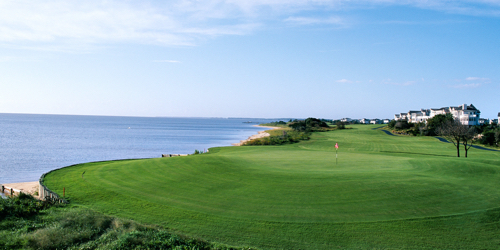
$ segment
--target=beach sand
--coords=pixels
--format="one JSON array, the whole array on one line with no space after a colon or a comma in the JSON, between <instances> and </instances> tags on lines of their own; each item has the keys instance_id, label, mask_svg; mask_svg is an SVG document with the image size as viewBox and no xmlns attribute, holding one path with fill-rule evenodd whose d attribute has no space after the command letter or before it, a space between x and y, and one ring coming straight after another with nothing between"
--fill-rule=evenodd
<instances>
[{"instance_id":1,"label":"beach sand","mask_svg":"<svg viewBox=\"0 0 500 250\"><path fill-rule=\"evenodd\" d=\"M37 181L33 182L29 182L17 183L12 183L2 184L5 188L11 190L9 189L13 188L15 192L23 191L21 192L32 194L32 195L39 190L39 182Z\"/></svg>"},{"instance_id":2,"label":"beach sand","mask_svg":"<svg viewBox=\"0 0 500 250\"><path fill-rule=\"evenodd\" d=\"M250 136L248 139L240 141L240 143L234 143L231 145L236 146L240 146L247 142L248 141L256 139L265 137L270 136L270 134L264 131L258 131L258 134ZM275 127L265 126L255 125L253 126L258 127L269 128L273 130L276 129L281 129L281 127Z\"/></svg>"}]
</instances>

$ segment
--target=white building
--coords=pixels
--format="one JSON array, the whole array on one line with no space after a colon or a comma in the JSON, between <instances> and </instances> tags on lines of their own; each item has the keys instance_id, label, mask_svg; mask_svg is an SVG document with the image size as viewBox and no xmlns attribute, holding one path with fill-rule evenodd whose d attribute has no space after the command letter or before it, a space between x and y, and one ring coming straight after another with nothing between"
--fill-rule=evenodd
<instances>
[{"instance_id":1,"label":"white building","mask_svg":"<svg viewBox=\"0 0 500 250\"><path fill-rule=\"evenodd\" d=\"M395 120L406 120L411 123L426 122L430 118L434 117L436 115L441 114L445 115L450 113L464 125L468 125L470 126L475 125L479 125L480 115L480 111L472 105L463 104L457 107L446 107L438 109L422 109L419 111L410 111L406 113L395 114Z\"/></svg>"},{"instance_id":2,"label":"white building","mask_svg":"<svg viewBox=\"0 0 500 250\"><path fill-rule=\"evenodd\" d=\"M408 113L401 113L399 114L395 114L394 120L398 121L399 120L408 120Z\"/></svg>"},{"instance_id":3,"label":"white building","mask_svg":"<svg viewBox=\"0 0 500 250\"><path fill-rule=\"evenodd\" d=\"M483 125L484 124L490 124L490 120L486 118L480 118L479 120L479 124Z\"/></svg>"},{"instance_id":4,"label":"white building","mask_svg":"<svg viewBox=\"0 0 500 250\"><path fill-rule=\"evenodd\" d=\"M362 118L364 119L360 119L359 122L362 124L369 124L370 123L370 119Z\"/></svg>"}]
</instances>

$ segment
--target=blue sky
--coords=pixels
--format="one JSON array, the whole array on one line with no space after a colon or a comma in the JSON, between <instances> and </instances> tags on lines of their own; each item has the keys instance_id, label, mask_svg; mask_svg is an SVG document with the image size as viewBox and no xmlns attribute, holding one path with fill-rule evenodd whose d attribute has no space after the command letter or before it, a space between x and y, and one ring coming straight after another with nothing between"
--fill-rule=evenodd
<instances>
[{"instance_id":1,"label":"blue sky","mask_svg":"<svg viewBox=\"0 0 500 250\"><path fill-rule=\"evenodd\" d=\"M16 1L0 0L0 113L25 113L139 116L212 117L251 117L274 118L284 117L359 118L392 118L394 114L422 108L436 108L473 103L482 113L482 117L495 118L500 109L500 0L459 1L325 0L218 0L196 1L183 0L163 1L70 1L66 0Z\"/></svg>"}]
</instances>

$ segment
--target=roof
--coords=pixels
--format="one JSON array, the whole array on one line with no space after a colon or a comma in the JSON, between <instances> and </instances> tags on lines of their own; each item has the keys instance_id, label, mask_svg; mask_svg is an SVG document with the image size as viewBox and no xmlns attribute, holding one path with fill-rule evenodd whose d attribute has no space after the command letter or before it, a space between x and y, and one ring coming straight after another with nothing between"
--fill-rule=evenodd
<instances>
[{"instance_id":1,"label":"roof","mask_svg":"<svg viewBox=\"0 0 500 250\"><path fill-rule=\"evenodd\" d=\"M471 105L467 106L467 108L465 109L469 110L473 110L480 111L478 110L477 109L475 106L474 107L472 103Z\"/></svg>"}]
</instances>

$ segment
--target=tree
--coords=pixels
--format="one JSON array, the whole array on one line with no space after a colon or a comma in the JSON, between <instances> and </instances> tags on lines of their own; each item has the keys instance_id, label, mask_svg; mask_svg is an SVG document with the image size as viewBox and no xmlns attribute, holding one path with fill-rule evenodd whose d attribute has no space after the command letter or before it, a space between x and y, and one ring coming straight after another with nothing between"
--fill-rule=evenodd
<instances>
[{"instance_id":1,"label":"tree","mask_svg":"<svg viewBox=\"0 0 500 250\"><path fill-rule=\"evenodd\" d=\"M468 155L468 151L473 144L473 140L477 135L477 130L473 127L469 128L468 128L466 132L462 135L462 141L464 146L465 152L465 157L469 156ZM466 125L462 125L462 126L467 127Z\"/></svg>"},{"instance_id":2,"label":"tree","mask_svg":"<svg viewBox=\"0 0 500 250\"><path fill-rule=\"evenodd\" d=\"M495 131L486 131L484 132L483 132L479 140L479 143L486 145L487 145L491 146L496 145Z\"/></svg>"},{"instance_id":3,"label":"tree","mask_svg":"<svg viewBox=\"0 0 500 250\"><path fill-rule=\"evenodd\" d=\"M343 122L338 122L336 125L337 129L345 129L345 123Z\"/></svg>"},{"instance_id":4,"label":"tree","mask_svg":"<svg viewBox=\"0 0 500 250\"><path fill-rule=\"evenodd\" d=\"M496 146L499 146L500 142L500 129L496 129L498 130L495 132L495 140Z\"/></svg>"},{"instance_id":5,"label":"tree","mask_svg":"<svg viewBox=\"0 0 500 250\"><path fill-rule=\"evenodd\" d=\"M447 115L441 114L435 115L435 116L427 120L426 128L427 130L427 135L428 135L432 136L437 135L436 130L444 124L445 122L450 121L450 122L454 120L453 115L450 113L445 114Z\"/></svg>"},{"instance_id":6,"label":"tree","mask_svg":"<svg viewBox=\"0 0 500 250\"><path fill-rule=\"evenodd\" d=\"M396 120L392 120L388 123L388 127L392 129L394 129L394 128L396 124Z\"/></svg>"},{"instance_id":7,"label":"tree","mask_svg":"<svg viewBox=\"0 0 500 250\"><path fill-rule=\"evenodd\" d=\"M305 120L295 120L291 122L288 126L292 128L293 130L298 131L317 131L321 129L319 128L326 128L330 127L324 122L316 118L308 118Z\"/></svg>"},{"instance_id":8,"label":"tree","mask_svg":"<svg viewBox=\"0 0 500 250\"><path fill-rule=\"evenodd\" d=\"M409 121L405 120L400 120L399 122L398 120L394 126L395 129L400 130L411 128L414 125L407 122Z\"/></svg>"},{"instance_id":9,"label":"tree","mask_svg":"<svg viewBox=\"0 0 500 250\"><path fill-rule=\"evenodd\" d=\"M450 141L454 144L457 150L457 157L460 157L460 143L464 140L464 136L468 133L469 129L467 125L462 125L458 119L456 119L452 121L447 121L437 129L437 134L444 137Z\"/></svg>"}]
</instances>

